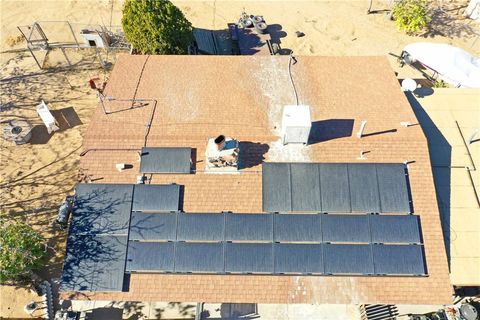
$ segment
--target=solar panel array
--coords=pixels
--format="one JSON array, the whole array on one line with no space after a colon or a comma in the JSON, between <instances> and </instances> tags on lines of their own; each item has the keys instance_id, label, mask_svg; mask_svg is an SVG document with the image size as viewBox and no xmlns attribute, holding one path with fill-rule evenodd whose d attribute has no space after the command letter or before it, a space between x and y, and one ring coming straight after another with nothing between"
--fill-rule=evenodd
<instances>
[{"instance_id":1,"label":"solar panel array","mask_svg":"<svg viewBox=\"0 0 480 320\"><path fill-rule=\"evenodd\" d=\"M422 243L418 216L408 215L283 214L184 213L183 213L133 213L126 271L133 272L204 273L234 273L247 274L254 273L277 274L285 273L308 274L425 275L425 268Z\"/></svg>"},{"instance_id":2,"label":"solar panel array","mask_svg":"<svg viewBox=\"0 0 480 320\"><path fill-rule=\"evenodd\" d=\"M408 188L406 169L405 164L392 164L322 163L264 163L262 167L263 197L263 211L270 212L323 212L348 213L352 212L359 213L411 213L411 206Z\"/></svg>"},{"instance_id":3,"label":"solar panel array","mask_svg":"<svg viewBox=\"0 0 480 320\"><path fill-rule=\"evenodd\" d=\"M341 213L359 212L368 213L406 213L411 212L406 171L404 164L327 164L305 163L264 163L263 168L263 205L266 212L295 212L295 214L180 213L181 187L177 185L163 185L79 184L76 189L76 200L67 243L67 249L61 286L61 291L122 291L125 272L141 272L240 274L303 274L418 275L427 274L418 216L409 215L341 214L320 214L320 212ZM190 148L176 148L161 150L147 148L142 155L143 170L154 172L186 172L185 163L190 161ZM167 168L156 160L166 161L165 152L184 160Z\"/></svg>"},{"instance_id":4,"label":"solar panel array","mask_svg":"<svg viewBox=\"0 0 480 320\"><path fill-rule=\"evenodd\" d=\"M61 286L62 291L121 291L123 284L129 222L134 185L83 184L79 184L76 188L76 204L70 227Z\"/></svg>"},{"instance_id":5,"label":"solar panel array","mask_svg":"<svg viewBox=\"0 0 480 320\"><path fill-rule=\"evenodd\" d=\"M191 172L191 148L187 147L143 147L140 156L141 160L140 165L140 173L182 173L187 174Z\"/></svg>"},{"instance_id":6,"label":"solar panel array","mask_svg":"<svg viewBox=\"0 0 480 320\"><path fill-rule=\"evenodd\" d=\"M175 185L77 184L75 198L75 205L70 226L61 285L61 291L122 291L127 253L127 244L130 231L130 238L146 236L152 238L155 234L163 232L162 239L168 238L167 233L175 232L175 229L163 228L159 227L159 221L154 222L155 229L145 230L147 229L138 230L130 228L130 223L137 224L146 223L146 221L135 221L135 215L141 212L134 212L132 218L132 209L150 212L167 212L179 210L180 187ZM151 218L164 217L160 215ZM176 216L174 221L176 226Z\"/></svg>"}]
</instances>

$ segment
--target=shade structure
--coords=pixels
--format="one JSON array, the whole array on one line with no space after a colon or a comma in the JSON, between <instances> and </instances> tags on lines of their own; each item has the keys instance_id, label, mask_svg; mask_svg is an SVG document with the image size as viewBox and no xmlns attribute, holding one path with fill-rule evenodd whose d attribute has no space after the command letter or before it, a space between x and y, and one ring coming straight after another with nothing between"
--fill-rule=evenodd
<instances>
[{"instance_id":1,"label":"shade structure","mask_svg":"<svg viewBox=\"0 0 480 320\"><path fill-rule=\"evenodd\" d=\"M140 160L140 173L191 173L191 155L192 151L191 148L185 147L145 147L141 149Z\"/></svg>"}]
</instances>

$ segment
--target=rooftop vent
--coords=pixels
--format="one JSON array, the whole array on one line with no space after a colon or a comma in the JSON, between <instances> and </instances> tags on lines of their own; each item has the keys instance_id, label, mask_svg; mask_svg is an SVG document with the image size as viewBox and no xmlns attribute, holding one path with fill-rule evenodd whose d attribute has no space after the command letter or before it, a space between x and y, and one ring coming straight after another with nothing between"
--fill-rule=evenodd
<instances>
[{"instance_id":1,"label":"rooftop vent","mask_svg":"<svg viewBox=\"0 0 480 320\"><path fill-rule=\"evenodd\" d=\"M238 158L240 150L238 141L232 138L220 135L215 138L208 139L206 151L206 168L205 168L207 172L216 172L220 173L229 172L237 172L238 166Z\"/></svg>"},{"instance_id":2,"label":"rooftop vent","mask_svg":"<svg viewBox=\"0 0 480 320\"><path fill-rule=\"evenodd\" d=\"M311 123L310 110L309 106L305 105L286 105L283 110L282 123L282 136L283 144L296 143L300 143L307 144L311 128Z\"/></svg>"}]
</instances>

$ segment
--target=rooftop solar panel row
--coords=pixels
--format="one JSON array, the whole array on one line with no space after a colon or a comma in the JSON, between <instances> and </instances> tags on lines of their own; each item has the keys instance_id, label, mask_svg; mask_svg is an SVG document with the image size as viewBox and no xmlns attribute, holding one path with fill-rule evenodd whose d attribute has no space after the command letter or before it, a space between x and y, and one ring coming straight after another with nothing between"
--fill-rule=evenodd
<instances>
[{"instance_id":1,"label":"rooftop solar panel row","mask_svg":"<svg viewBox=\"0 0 480 320\"><path fill-rule=\"evenodd\" d=\"M166 185L138 184L134 186L132 211L155 212L177 212L180 207L180 186L174 184Z\"/></svg>"},{"instance_id":2,"label":"rooftop solar panel row","mask_svg":"<svg viewBox=\"0 0 480 320\"><path fill-rule=\"evenodd\" d=\"M296 244L274 243L232 243L228 242L206 243L172 242L129 242L127 265L127 272L157 272L180 273L211 273L222 274L227 273L250 274L338 274L381 275L425 275L426 273L422 246L416 245L334 244Z\"/></svg>"},{"instance_id":3,"label":"rooftop solar panel row","mask_svg":"<svg viewBox=\"0 0 480 320\"><path fill-rule=\"evenodd\" d=\"M405 166L400 164L318 163L264 163L262 167L263 199L263 211L270 212L322 212L345 213L354 212L377 213L409 213L411 210Z\"/></svg>"},{"instance_id":4,"label":"rooftop solar panel row","mask_svg":"<svg viewBox=\"0 0 480 320\"><path fill-rule=\"evenodd\" d=\"M127 244L127 236L114 236L72 235L68 237L67 248L61 284L62 291L121 291L123 286Z\"/></svg>"},{"instance_id":5,"label":"rooftop solar panel row","mask_svg":"<svg viewBox=\"0 0 480 320\"><path fill-rule=\"evenodd\" d=\"M221 213L153 213L133 212L130 227L130 240L147 241L178 241L211 242L225 241L236 242L269 242L340 243L421 243L420 230L418 216L408 215L370 215L326 214L243 214Z\"/></svg>"},{"instance_id":6,"label":"rooftop solar panel row","mask_svg":"<svg viewBox=\"0 0 480 320\"><path fill-rule=\"evenodd\" d=\"M140 173L182 173L187 174L191 172L191 148L187 147L143 147L140 156L141 161L140 164Z\"/></svg>"},{"instance_id":7,"label":"rooftop solar panel row","mask_svg":"<svg viewBox=\"0 0 480 320\"><path fill-rule=\"evenodd\" d=\"M127 234L129 225L132 202L133 185L121 184L78 184L75 189L75 204L72 215L72 220L70 230L70 234L109 234L113 235L118 234Z\"/></svg>"}]
</instances>

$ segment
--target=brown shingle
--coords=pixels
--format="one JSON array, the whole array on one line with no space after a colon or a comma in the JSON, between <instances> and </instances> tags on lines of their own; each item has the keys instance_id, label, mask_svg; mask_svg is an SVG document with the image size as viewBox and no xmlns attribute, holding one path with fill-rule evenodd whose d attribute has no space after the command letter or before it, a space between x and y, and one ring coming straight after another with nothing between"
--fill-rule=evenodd
<instances>
[{"instance_id":1,"label":"brown shingle","mask_svg":"<svg viewBox=\"0 0 480 320\"><path fill-rule=\"evenodd\" d=\"M428 277L367 277L188 275L135 274L131 276L129 292L76 294L77 299L168 301L241 302L272 303L356 303L441 304L451 303L451 290L446 257L426 139L420 126L402 127L399 122L418 123L385 57L299 57L292 70L301 103L310 105L313 122L337 119L354 119L352 135L320 142L301 148L282 148L278 138L282 106L294 103L294 97L287 71L288 57L226 56L123 56L118 59L104 94L117 98L155 99L145 106L105 115L99 106L85 137L84 149L134 149L130 150L92 150L82 157L81 166L93 182L110 183L135 183L139 165L137 151L144 145L146 128L155 105L152 124L146 142L146 146L189 146L196 150L196 173L189 175L153 175L152 183L177 183L185 186L184 210L188 212L262 212L261 160L289 160L317 162L357 162L360 151L367 151L367 162L409 162L409 176L415 212L421 219L428 272ZM204 172L204 152L207 139L219 134L231 136L243 142L243 158L246 168L239 174L208 174ZM108 101L107 110L116 111L132 107L128 102ZM368 120L365 134L388 131L358 139L355 135L362 120ZM130 163L134 168L121 172L115 170L115 163Z\"/></svg>"}]
</instances>

